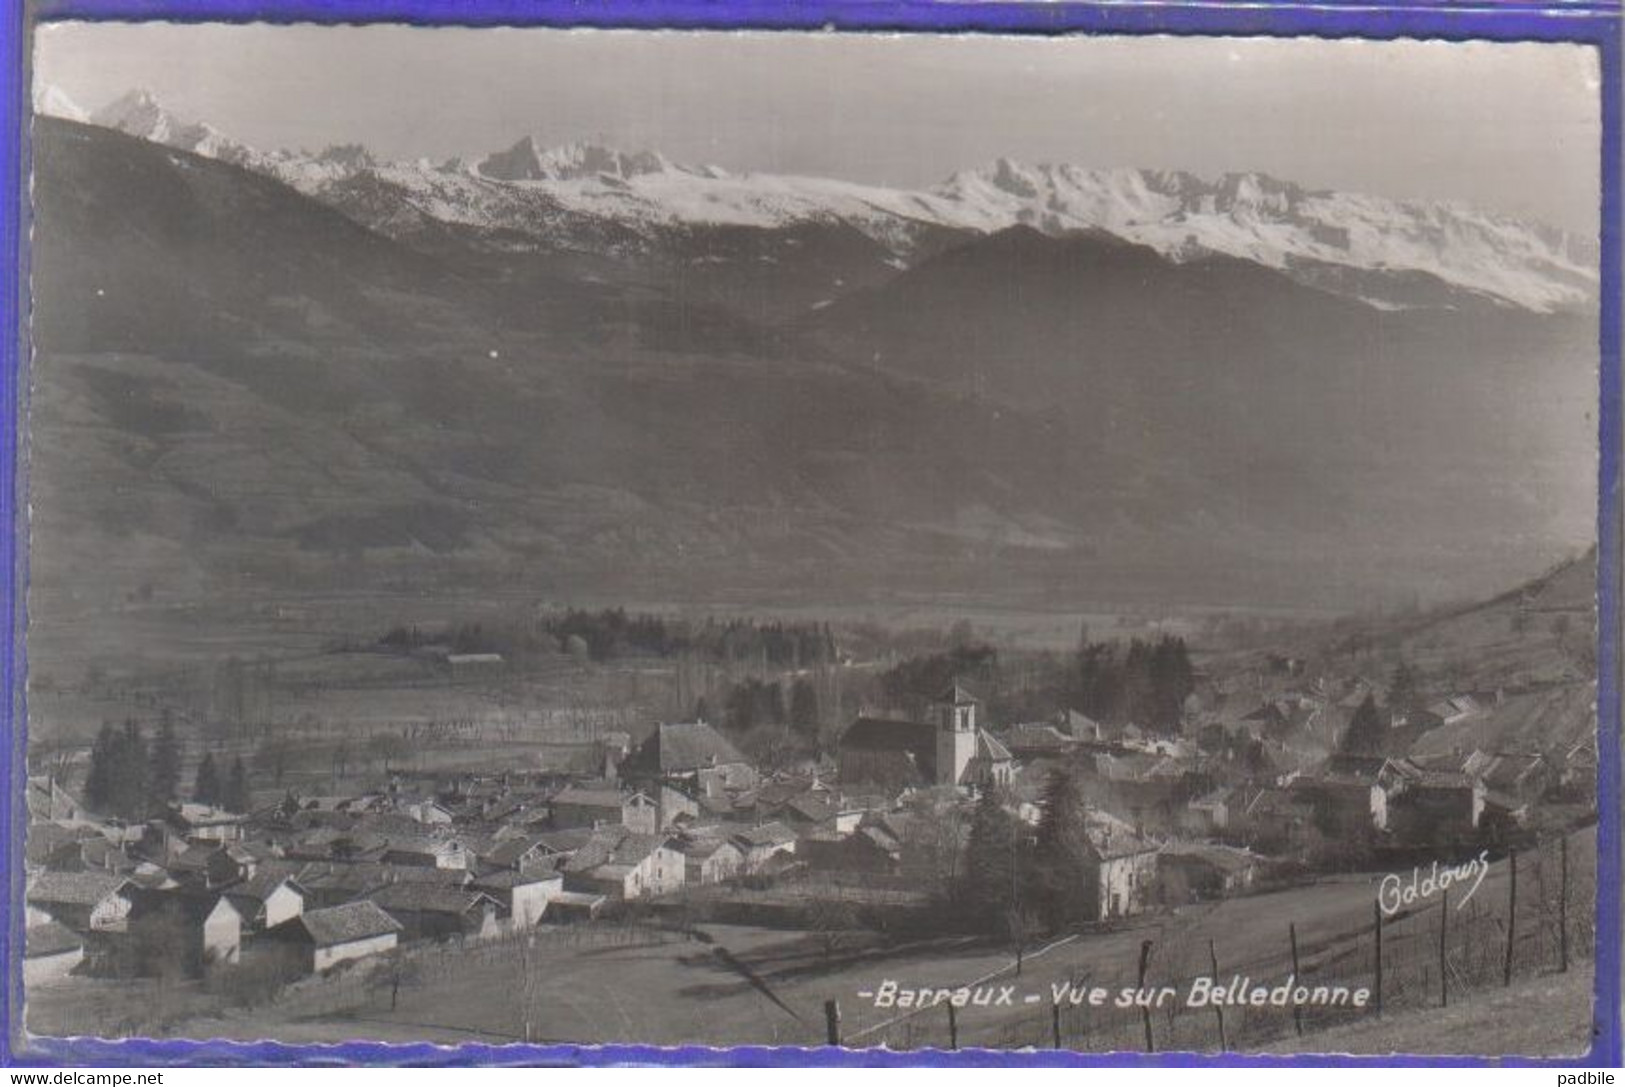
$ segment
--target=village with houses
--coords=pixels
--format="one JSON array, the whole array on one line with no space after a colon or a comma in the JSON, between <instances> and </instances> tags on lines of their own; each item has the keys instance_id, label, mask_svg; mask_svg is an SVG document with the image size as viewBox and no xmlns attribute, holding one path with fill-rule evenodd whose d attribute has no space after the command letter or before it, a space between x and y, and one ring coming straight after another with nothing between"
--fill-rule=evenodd
<instances>
[{"instance_id":1,"label":"village with houses","mask_svg":"<svg viewBox=\"0 0 1625 1087\"><path fill-rule=\"evenodd\" d=\"M1441 689L1435 671L1402 662L1379 674L1334 674L1326 664L1268 649L1192 657L1166 637L1178 700L1171 721L1102 720L1071 704L1034 719L1002 719L977 682L1006 683L981 657L954 650L892 670L914 680L947 675L946 684L885 711L867 708L829 730L830 744L766 758L722 720L655 721L550 745L529 761L501 754L485 767L415 769L405 751L335 793L262 783L237 760L226 783L215 766L137 774L170 794L140 819L111 817L86 795L119 796L105 769L59 758L28 781L26 986L31 1004L53 1009L43 1031L117 1030L117 1022L72 1022L75 994L109 985L126 994L195 988L214 1003L259 1006L330 979L392 971L428 949L451 956L497 942L534 947L535 933L618 931L631 924L693 939L710 925L743 925L832 948L858 931L865 969L880 970L890 948L941 936L1014 960L1065 933L1086 961L1091 938L1148 923L1174 924L1193 907L1289 897L1329 879L1527 851L1594 823L1597 755L1590 679L1571 668L1494 666L1522 684ZM130 758L117 728L105 728L91 764ZM1564 931L1587 924L1591 903L1566 885ZM167 724L144 758L184 746ZM1061 656L1069 668L1102 657L1099 645Z\"/></svg>"}]
</instances>

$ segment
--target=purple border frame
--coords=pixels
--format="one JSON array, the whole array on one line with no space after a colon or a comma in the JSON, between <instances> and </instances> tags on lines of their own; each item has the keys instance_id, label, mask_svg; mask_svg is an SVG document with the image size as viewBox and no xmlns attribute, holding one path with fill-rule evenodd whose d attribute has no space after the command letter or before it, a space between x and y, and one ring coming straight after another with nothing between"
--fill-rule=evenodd
<instances>
[{"instance_id":1,"label":"purple border frame","mask_svg":"<svg viewBox=\"0 0 1625 1087\"><path fill-rule=\"evenodd\" d=\"M0 163L5 202L0 211L0 310L11 326L0 342L0 481L0 606L0 714L8 740L0 752L7 790L0 812L0 846L5 852L6 898L0 908L0 959L6 978L0 989L0 1066L242 1066L253 1065L541 1066L616 1065L656 1066L1273 1067L1316 1066L1621 1067L1621 829L1620 644L1621 412L1621 0L1540 4L1531 0L1323 0L1314 6L1278 0L1247 5L1238 0L1104 0L1051 3L962 0L41 0L25 12L25 0L0 0L4 87L0 94ZM1579 1061L1501 1057L1296 1055L1282 1056L913 1050L909 1051L747 1047L396 1045L358 1042L332 1045L93 1039L28 1039L21 1033L22 829L25 824L25 624L26 546L23 530L27 336L27 287L27 53L30 24L61 19L308 22L794 30L1158 34L1569 42L1597 47L1602 70L1602 171L1598 557L1599 853L1593 1047Z\"/></svg>"}]
</instances>

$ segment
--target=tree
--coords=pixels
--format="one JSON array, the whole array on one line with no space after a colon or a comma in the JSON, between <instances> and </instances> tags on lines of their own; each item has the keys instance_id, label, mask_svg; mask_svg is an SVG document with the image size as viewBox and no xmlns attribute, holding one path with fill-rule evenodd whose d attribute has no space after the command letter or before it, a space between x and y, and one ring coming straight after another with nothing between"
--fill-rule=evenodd
<instances>
[{"instance_id":1,"label":"tree","mask_svg":"<svg viewBox=\"0 0 1625 1087\"><path fill-rule=\"evenodd\" d=\"M1391 675L1388 701L1391 708L1403 713L1408 713L1418 708L1420 699L1416 674L1406 661L1401 660L1395 667Z\"/></svg>"},{"instance_id":2,"label":"tree","mask_svg":"<svg viewBox=\"0 0 1625 1087\"><path fill-rule=\"evenodd\" d=\"M151 750L149 777L150 798L154 808L164 808L174 800L178 794L180 779L180 752L170 716L166 713L163 717Z\"/></svg>"},{"instance_id":3,"label":"tree","mask_svg":"<svg viewBox=\"0 0 1625 1087\"><path fill-rule=\"evenodd\" d=\"M221 786L216 765L211 751L205 753L197 768L192 795L194 800L200 804L214 806L221 801Z\"/></svg>"},{"instance_id":4,"label":"tree","mask_svg":"<svg viewBox=\"0 0 1625 1087\"><path fill-rule=\"evenodd\" d=\"M111 723L103 722L92 748L84 789L86 801L93 810L104 813L111 812L113 768L117 753L118 738Z\"/></svg>"},{"instance_id":5,"label":"tree","mask_svg":"<svg viewBox=\"0 0 1625 1087\"><path fill-rule=\"evenodd\" d=\"M117 816L128 821L144 820L150 813L149 762L146 742L139 724L133 719L127 719L115 744L115 757L111 767L111 812Z\"/></svg>"},{"instance_id":6,"label":"tree","mask_svg":"<svg viewBox=\"0 0 1625 1087\"><path fill-rule=\"evenodd\" d=\"M1070 767L1060 767L1051 772L1041 801L1042 813L1036 835L1032 879L1031 908L1053 929L1079 921L1094 919L1095 899L1089 890L1097 875L1092 862L1092 850L1087 834L1087 810L1073 772Z\"/></svg>"},{"instance_id":7,"label":"tree","mask_svg":"<svg viewBox=\"0 0 1625 1087\"><path fill-rule=\"evenodd\" d=\"M859 925L860 919L856 906L843 898L821 895L810 902L804 922L807 928L816 935L821 947L823 964L826 969L831 966L834 954L845 936Z\"/></svg>"},{"instance_id":8,"label":"tree","mask_svg":"<svg viewBox=\"0 0 1625 1087\"><path fill-rule=\"evenodd\" d=\"M805 679L797 679L792 686L790 694L789 717L789 725L796 732L809 738L817 738L820 714L817 694L812 684Z\"/></svg>"},{"instance_id":9,"label":"tree","mask_svg":"<svg viewBox=\"0 0 1625 1087\"><path fill-rule=\"evenodd\" d=\"M286 737L271 737L264 740L256 750L253 759L255 770L260 774L270 776L276 785L282 786L294 754L293 745Z\"/></svg>"},{"instance_id":10,"label":"tree","mask_svg":"<svg viewBox=\"0 0 1625 1087\"><path fill-rule=\"evenodd\" d=\"M251 800L244 764L240 756L234 759L230 769L229 776L221 798L220 805L229 811L241 813L250 810Z\"/></svg>"},{"instance_id":11,"label":"tree","mask_svg":"<svg viewBox=\"0 0 1625 1087\"><path fill-rule=\"evenodd\" d=\"M1339 751L1344 754L1357 755L1380 755L1384 745L1385 731L1373 697L1369 692L1353 715L1339 742Z\"/></svg>"},{"instance_id":12,"label":"tree","mask_svg":"<svg viewBox=\"0 0 1625 1087\"><path fill-rule=\"evenodd\" d=\"M1020 891L1019 854L1024 846L1015 818L1007 811L995 789L983 789L977 800L966 847L964 867L957 895L967 920L980 931L994 932L1015 903Z\"/></svg>"}]
</instances>

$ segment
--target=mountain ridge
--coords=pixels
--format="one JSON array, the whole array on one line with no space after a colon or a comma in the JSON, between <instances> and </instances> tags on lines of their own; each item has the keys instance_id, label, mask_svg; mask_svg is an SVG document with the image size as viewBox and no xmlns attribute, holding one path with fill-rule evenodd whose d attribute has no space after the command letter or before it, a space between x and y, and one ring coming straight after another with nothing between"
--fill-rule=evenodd
<instances>
[{"instance_id":1,"label":"mountain ridge","mask_svg":"<svg viewBox=\"0 0 1625 1087\"><path fill-rule=\"evenodd\" d=\"M493 246L593 252L614 259L682 255L688 231L724 228L779 230L797 226L845 224L882 246L899 269L935 251L944 236L986 234L1024 223L1050 234L1100 229L1152 247L1173 261L1215 252L1254 261L1377 308L1458 308L1510 306L1540 313L1592 310L1597 303L1596 246L1552 228L1482 212L1451 201L1405 201L1307 188L1260 173L1231 173L1210 181L1182 171L1086 168L1063 164L1022 164L1006 158L955 173L932 189L908 191L821 178L724 171L715 167L677 165L655 151L625 151L587 142L547 148L530 135L470 166L459 161L395 163L249 148L203 124L180 121L146 92L135 91L93 115L95 123L269 174L386 232L426 221L479 235ZM365 205L350 201L361 178L373 196ZM833 276L825 294L839 294L845 277ZM792 310L825 300L799 294Z\"/></svg>"}]
</instances>

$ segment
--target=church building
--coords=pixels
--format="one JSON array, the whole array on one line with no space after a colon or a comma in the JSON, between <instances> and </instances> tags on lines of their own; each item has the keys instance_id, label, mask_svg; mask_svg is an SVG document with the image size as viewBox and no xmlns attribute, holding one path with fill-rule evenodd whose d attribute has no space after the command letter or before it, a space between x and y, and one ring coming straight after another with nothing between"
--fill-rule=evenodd
<instances>
[{"instance_id":1,"label":"church building","mask_svg":"<svg viewBox=\"0 0 1625 1087\"><path fill-rule=\"evenodd\" d=\"M844 788L867 786L897 793L910 788L947 787L975 789L1009 784L1013 769L1012 756L1006 747L979 724L980 701L960 684L954 684L933 703L929 719L925 722L860 716L842 735L838 747L839 778Z\"/></svg>"}]
</instances>

